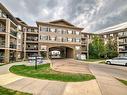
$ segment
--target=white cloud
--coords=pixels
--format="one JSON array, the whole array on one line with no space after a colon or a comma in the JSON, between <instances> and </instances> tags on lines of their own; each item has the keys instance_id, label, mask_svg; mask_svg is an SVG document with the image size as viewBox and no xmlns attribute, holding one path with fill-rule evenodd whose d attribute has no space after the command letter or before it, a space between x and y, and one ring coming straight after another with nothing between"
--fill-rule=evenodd
<instances>
[{"instance_id":1,"label":"white cloud","mask_svg":"<svg viewBox=\"0 0 127 95\"><path fill-rule=\"evenodd\" d=\"M35 21L38 20L51 20L58 19L62 18L67 20L79 26L83 27L88 31L96 31L100 29L104 28L127 21L127 0L61 0L63 1L59 0L0 0L13 14L14 16L18 16L19 17L25 21L30 25L35 25Z\"/></svg>"}]
</instances>

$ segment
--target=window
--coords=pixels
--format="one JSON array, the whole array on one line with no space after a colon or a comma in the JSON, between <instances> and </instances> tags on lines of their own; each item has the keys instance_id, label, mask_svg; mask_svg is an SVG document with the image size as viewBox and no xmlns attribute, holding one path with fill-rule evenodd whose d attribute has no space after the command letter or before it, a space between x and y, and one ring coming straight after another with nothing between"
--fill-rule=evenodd
<instances>
[{"instance_id":1,"label":"window","mask_svg":"<svg viewBox=\"0 0 127 95\"><path fill-rule=\"evenodd\" d=\"M67 34L67 30L63 30L63 34Z\"/></svg>"},{"instance_id":2,"label":"window","mask_svg":"<svg viewBox=\"0 0 127 95\"><path fill-rule=\"evenodd\" d=\"M75 46L76 51L77 50L80 50L80 46Z\"/></svg>"},{"instance_id":3,"label":"window","mask_svg":"<svg viewBox=\"0 0 127 95\"><path fill-rule=\"evenodd\" d=\"M80 42L80 39L78 38L76 38L76 42Z\"/></svg>"},{"instance_id":4,"label":"window","mask_svg":"<svg viewBox=\"0 0 127 95\"><path fill-rule=\"evenodd\" d=\"M51 28L50 30L51 32L55 32L55 28Z\"/></svg>"},{"instance_id":5,"label":"window","mask_svg":"<svg viewBox=\"0 0 127 95\"><path fill-rule=\"evenodd\" d=\"M2 10L0 10L0 17L2 17Z\"/></svg>"},{"instance_id":6,"label":"window","mask_svg":"<svg viewBox=\"0 0 127 95\"><path fill-rule=\"evenodd\" d=\"M79 35L79 33L80 32L76 31L76 35Z\"/></svg>"},{"instance_id":7,"label":"window","mask_svg":"<svg viewBox=\"0 0 127 95\"><path fill-rule=\"evenodd\" d=\"M21 30L21 25L18 25L17 29L18 27L18 30Z\"/></svg>"},{"instance_id":8,"label":"window","mask_svg":"<svg viewBox=\"0 0 127 95\"><path fill-rule=\"evenodd\" d=\"M56 39L56 37L50 37L51 42L52 41L55 41Z\"/></svg>"},{"instance_id":9,"label":"window","mask_svg":"<svg viewBox=\"0 0 127 95\"><path fill-rule=\"evenodd\" d=\"M72 42L72 38L68 38L68 42Z\"/></svg>"},{"instance_id":10,"label":"window","mask_svg":"<svg viewBox=\"0 0 127 95\"><path fill-rule=\"evenodd\" d=\"M5 15L3 12L2 17L7 18L6 13Z\"/></svg>"},{"instance_id":11,"label":"window","mask_svg":"<svg viewBox=\"0 0 127 95\"><path fill-rule=\"evenodd\" d=\"M67 38L63 38L63 42L67 42Z\"/></svg>"},{"instance_id":12,"label":"window","mask_svg":"<svg viewBox=\"0 0 127 95\"><path fill-rule=\"evenodd\" d=\"M48 36L46 35L41 35L40 38L40 40L48 40Z\"/></svg>"},{"instance_id":13,"label":"window","mask_svg":"<svg viewBox=\"0 0 127 95\"><path fill-rule=\"evenodd\" d=\"M113 36L113 34L110 34L110 36Z\"/></svg>"},{"instance_id":14,"label":"window","mask_svg":"<svg viewBox=\"0 0 127 95\"><path fill-rule=\"evenodd\" d=\"M31 32L31 29L28 29L28 32Z\"/></svg>"},{"instance_id":15,"label":"window","mask_svg":"<svg viewBox=\"0 0 127 95\"><path fill-rule=\"evenodd\" d=\"M40 31L43 32L48 32L48 28L46 27L40 27Z\"/></svg>"},{"instance_id":16,"label":"window","mask_svg":"<svg viewBox=\"0 0 127 95\"><path fill-rule=\"evenodd\" d=\"M23 32L26 32L27 28L26 30L26 27L23 27Z\"/></svg>"},{"instance_id":17,"label":"window","mask_svg":"<svg viewBox=\"0 0 127 95\"><path fill-rule=\"evenodd\" d=\"M19 40L20 38L21 40L21 35L22 35L19 31L17 36Z\"/></svg>"},{"instance_id":18,"label":"window","mask_svg":"<svg viewBox=\"0 0 127 95\"><path fill-rule=\"evenodd\" d=\"M72 34L72 31L70 30L68 30L68 34Z\"/></svg>"},{"instance_id":19,"label":"window","mask_svg":"<svg viewBox=\"0 0 127 95\"><path fill-rule=\"evenodd\" d=\"M34 32L38 32L38 29L34 29Z\"/></svg>"},{"instance_id":20,"label":"window","mask_svg":"<svg viewBox=\"0 0 127 95\"><path fill-rule=\"evenodd\" d=\"M107 35L104 35L104 38L107 38Z\"/></svg>"}]
</instances>

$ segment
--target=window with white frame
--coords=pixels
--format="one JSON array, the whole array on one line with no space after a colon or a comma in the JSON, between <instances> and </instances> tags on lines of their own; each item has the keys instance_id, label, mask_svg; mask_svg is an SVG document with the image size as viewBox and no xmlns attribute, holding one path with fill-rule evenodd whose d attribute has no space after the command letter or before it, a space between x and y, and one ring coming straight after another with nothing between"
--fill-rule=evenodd
<instances>
[{"instance_id":1,"label":"window with white frame","mask_svg":"<svg viewBox=\"0 0 127 95\"><path fill-rule=\"evenodd\" d=\"M48 32L48 27L40 27L40 31L43 32Z\"/></svg>"},{"instance_id":2,"label":"window with white frame","mask_svg":"<svg viewBox=\"0 0 127 95\"><path fill-rule=\"evenodd\" d=\"M80 46L75 46L76 51L77 50L80 50Z\"/></svg>"},{"instance_id":3,"label":"window with white frame","mask_svg":"<svg viewBox=\"0 0 127 95\"><path fill-rule=\"evenodd\" d=\"M28 32L31 32L31 29L29 27Z\"/></svg>"},{"instance_id":4,"label":"window with white frame","mask_svg":"<svg viewBox=\"0 0 127 95\"><path fill-rule=\"evenodd\" d=\"M76 42L80 42L80 38L76 38Z\"/></svg>"},{"instance_id":5,"label":"window with white frame","mask_svg":"<svg viewBox=\"0 0 127 95\"><path fill-rule=\"evenodd\" d=\"M72 31L70 30L68 30L68 34L72 34Z\"/></svg>"},{"instance_id":6,"label":"window with white frame","mask_svg":"<svg viewBox=\"0 0 127 95\"><path fill-rule=\"evenodd\" d=\"M110 34L110 36L113 36L113 34Z\"/></svg>"},{"instance_id":7,"label":"window with white frame","mask_svg":"<svg viewBox=\"0 0 127 95\"><path fill-rule=\"evenodd\" d=\"M75 32L77 36L78 35L81 34L77 31Z\"/></svg>"},{"instance_id":8,"label":"window with white frame","mask_svg":"<svg viewBox=\"0 0 127 95\"><path fill-rule=\"evenodd\" d=\"M52 41L56 41L56 37L55 36L51 36L50 39Z\"/></svg>"},{"instance_id":9,"label":"window with white frame","mask_svg":"<svg viewBox=\"0 0 127 95\"><path fill-rule=\"evenodd\" d=\"M40 40L48 40L48 36L46 35L40 35Z\"/></svg>"},{"instance_id":10,"label":"window with white frame","mask_svg":"<svg viewBox=\"0 0 127 95\"><path fill-rule=\"evenodd\" d=\"M51 33L52 32L55 32L55 28L50 28Z\"/></svg>"},{"instance_id":11,"label":"window with white frame","mask_svg":"<svg viewBox=\"0 0 127 95\"><path fill-rule=\"evenodd\" d=\"M68 38L68 42L72 42L72 38Z\"/></svg>"}]
</instances>

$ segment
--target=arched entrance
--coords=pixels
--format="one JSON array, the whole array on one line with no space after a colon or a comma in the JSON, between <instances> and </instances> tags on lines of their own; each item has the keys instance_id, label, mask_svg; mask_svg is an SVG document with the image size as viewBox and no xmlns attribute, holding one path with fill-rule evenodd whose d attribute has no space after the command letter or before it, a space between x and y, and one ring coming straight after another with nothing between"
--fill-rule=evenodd
<instances>
[{"instance_id":1,"label":"arched entrance","mask_svg":"<svg viewBox=\"0 0 127 95\"><path fill-rule=\"evenodd\" d=\"M74 52L73 48L62 46L57 46L55 47L50 47L49 50L49 58L53 59L57 59L70 58L74 58Z\"/></svg>"}]
</instances>

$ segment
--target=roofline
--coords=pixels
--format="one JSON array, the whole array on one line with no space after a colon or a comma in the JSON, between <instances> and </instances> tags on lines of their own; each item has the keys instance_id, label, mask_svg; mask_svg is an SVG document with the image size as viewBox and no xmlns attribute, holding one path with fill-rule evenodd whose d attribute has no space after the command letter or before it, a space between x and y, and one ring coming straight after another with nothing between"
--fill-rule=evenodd
<instances>
[{"instance_id":1,"label":"roofline","mask_svg":"<svg viewBox=\"0 0 127 95\"><path fill-rule=\"evenodd\" d=\"M58 22L59 21L63 21L72 26L76 26L63 19L59 19L57 20L51 21L48 23Z\"/></svg>"},{"instance_id":2,"label":"roofline","mask_svg":"<svg viewBox=\"0 0 127 95\"><path fill-rule=\"evenodd\" d=\"M81 28L74 26L68 26L56 24L48 23L44 22L36 21L36 24L39 25L39 24L43 25L47 25L59 27L62 27L74 29L83 30L85 28Z\"/></svg>"}]
</instances>

